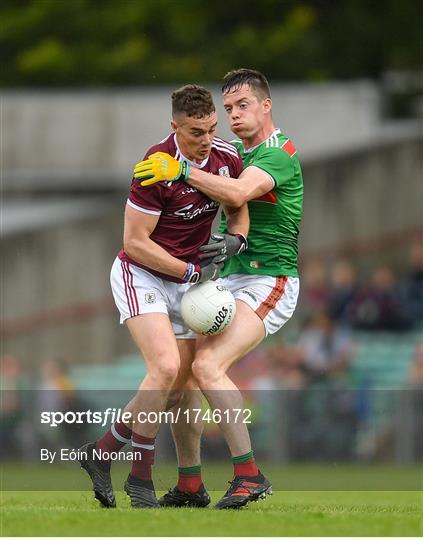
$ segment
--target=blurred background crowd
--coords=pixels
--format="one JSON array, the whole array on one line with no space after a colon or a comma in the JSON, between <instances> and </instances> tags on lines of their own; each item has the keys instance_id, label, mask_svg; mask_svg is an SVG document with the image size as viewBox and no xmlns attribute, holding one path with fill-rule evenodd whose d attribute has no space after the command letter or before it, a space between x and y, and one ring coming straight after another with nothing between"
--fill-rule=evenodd
<instances>
[{"instance_id":1,"label":"blurred background crowd","mask_svg":"<svg viewBox=\"0 0 423 540\"><path fill-rule=\"evenodd\" d=\"M422 7L420 0L376 2L344 0L338 2L271 0L203 3L196 0L28 0L18 3L4 0L0 8L0 39L4 64L0 74L2 119L2 318L0 444L1 457L38 459L39 446L75 446L94 435L93 425L51 430L40 425L38 411L120 407L145 370L124 327L120 329L108 282L111 263L121 243L123 213L132 167L150 145L168 135L171 91L185 83L200 83L212 89L219 117L219 135L230 139L218 87L226 71L239 67L257 68L267 74L272 90L275 123L295 141L303 167L305 186L304 218L300 238L301 291L297 310L290 324L231 369L230 375L245 392L247 406L253 410L253 437L259 454L279 462L322 460L386 460L409 463L423 458L423 191L422 138L423 94L421 21ZM206 429L204 453L216 459L226 453L217 426ZM174 458L171 443L161 445L164 458Z\"/></svg>"},{"instance_id":2,"label":"blurred background crowd","mask_svg":"<svg viewBox=\"0 0 423 540\"><path fill-rule=\"evenodd\" d=\"M413 242L403 274L398 276L387 266L376 267L367 280L348 259L339 259L328 265L316 258L304 266L299 308L291 328L281 332L249 354L230 370L230 376L244 392L247 407L252 411L252 434L258 442L256 452L266 458L281 461L389 461L406 462L419 461L423 454L423 246ZM64 357L50 357L38 363L35 370L26 368L18 356L6 353L1 359L1 375L3 395L0 428L2 457L37 459L37 447L77 447L100 431L97 426L68 424L55 428L39 425L40 411L67 411L104 410L108 407L119 407L131 396L144 369L137 356L128 356L94 367L77 365L65 352ZM206 458L219 459L227 454L217 425L206 426L203 449ZM173 457L168 426L163 426L164 433L161 451L165 460Z\"/></svg>"}]
</instances>

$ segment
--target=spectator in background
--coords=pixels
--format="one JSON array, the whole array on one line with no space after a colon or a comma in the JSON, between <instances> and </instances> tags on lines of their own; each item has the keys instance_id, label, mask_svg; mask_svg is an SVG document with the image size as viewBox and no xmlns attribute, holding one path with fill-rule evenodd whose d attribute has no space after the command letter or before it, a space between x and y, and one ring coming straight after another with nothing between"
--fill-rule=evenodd
<instances>
[{"instance_id":1,"label":"spectator in background","mask_svg":"<svg viewBox=\"0 0 423 540\"><path fill-rule=\"evenodd\" d=\"M51 358L46 360L41 364L40 373L39 389L43 391L54 391L56 394L44 394L43 399L47 406L52 406L51 410L63 410L64 407L69 396L73 391L73 385L66 372L63 362L55 358Z\"/></svg>"},{"instance_id":2,"label":"spectator in background","mask_svg":"<svg viewBox=\"0 0 423 540\"><path fill-rule=\"evenodd\" d=\"M418 387L423 388L423 341L420 341L417 345L414 360L411 366L410 373L410 378L409 376L410 384L414 387Z\"/></svg>"},{"instance_id":3,"label":"spectator in background","mask_svg":"<svg viewBox=\"0 0 423 540\"><path fill-rule=\"evenodd\" d=\"M339 322L347 325L351 323L351 310L358 288L357 284L356 271L352 264L344 258L335 262L331 268L330 279L330 290L328 308L331 315Z\"/></svg>"},{"instance_id":4,"label":"spectator in background","mask_svg":"<svg viewBox=\"0 0 423 540\"><path fill-rule=\"evenodd\" d=\"M301 352L303 365L307 373L310 382L333 375L338 377L343 375L347 372L350 365L353 353L353 345L350 333L347 329L338 325L332 316L324 311L315 315L308 324L299 339L299 348Z\"/></svg>"},{"instance_id":5,"label":"spectator in background","mask_svg":"<svg viewBox=\"0 0 423 540\"><path fill-rule=\"evenodd\" d=\"M407 390L411 405L412 424L413 446L413 455L416 460L421 460L423 456L423 378L423 341L420 341L416 347L414 360L411 366L409 378L409 389Z\"/></svg>"},{"instance_id":6,"label":"spectator in background","mask_svg":"<svg viewBox=\"0 0 423 540\"><path fill-rule=\"evenodd\" d=\"M296 455L303 459L312 460L328 459L347 460L353 458L357 419L355 397L348 387L348 375L353 356L353 344L348 327L336 323L333 317L326 312L320 312L313 317L298 340L307 379L307 385L296 408L296 428L293 433Z\"/></svg>"},{"instance_id":7,"label":"spectator in background","mask_svg":"<svg viewBox=\"0 0 423 540\"><path fill-rule=\"evenodd\" d=\"M298 347L290 346L273 346L268 352L269 371L268 376L274 390L284 388L294 390L298 390L303 388L305 384L305 373L303 367L302 351Z\"/></svg>"},{"instance_id":8,"label":"spectator in background","mask_svg":"<svg viewBox=\"0 0 423 540\"><path fill-rule=\"evenodd\" d=\"M302 283L300 308L303 312L305 311L304 315L311 315L326 309L330 294L326 273L324 265L320 259L315 258L308 261L304 266L301 273L302 277Z\"/></svg>"},{"instance_id":9,"label":"spectator in background","mask_svg":"<svg viewBox=\"0 0 423 540\"><path fill-rule=\"evenodd\" d=\"M410 328L412 324L412 318L404 297L401 293L401 289L391 269L385 266L381 266L374 271L370 283L364 286L357 294L356 299L352 307L352 318L354 327L365 330L380 330L397 331L406 330Z\"/></svg>"},{"instance_id":10,"label":"spectator in background","mask_svg":"<svg viewBox=\"0 0 423 540\"><path fill-rule=\"evenodd\" d=\"M37 416L43 411L60 411L64 412L66 409L66 395L70 392L72 388L71 384L64 375L58 360L51 358L43 361L40 366L39 371L39 376L37 388ZM52 429L48 425L44 425L37 423L39 444L38 445L56 449L60 447L62 443L63 433L63 425Z\"/></svg>"},{"instance_id":11,"label":"spectator in background","mask_svg":"<svg viewBox=\"0 0 423 540\"><path fill-rule=\"evenodd\" d=\"M410 249L410 267L405 279L405 290L406 302L411 312L412 316L415 321L423 321L423 242L415 242Z\"/></svg>"},{"instance_id":12,"label":"spectator in background","mask_svg":"<svg viewBox=\"0 0 423 540\"><path fill-rule=\"evenodd\" d=\"M268 350L264 348L259 348L250 352L241 359L240 362L230 367L228 371L228 375L241 390L253 390L257 389L257 381L268 378L269 371Z\"/></svg>"},{"instance_id":13,"label":"spectator in background","mask_svg":"<svg viewBox=\"0 0 423 540\"><path fill-rule=\"evenodd\" d=\"M296 347L288 346L275 342L271 347L265 349L261 348L251 352L244 357L238 366L234 366L229 372L231 377L240 389L256 391L260 390L299 389L303 387L305 383L304 372L302 368L302 355L300 350Z\"/></svg>"},{"instance_id":14,"label":"spectator in background","mask_svg":"<svg viewBox=\"0 0 423 540\"><path fill-rule=\"evenodd\" d=\"M40 370L40 377L38 387L38 405L39 411L71 411L75 412L87 409L76 393L72 382L67 372L67 366L63 361L55 358L46 359L41 365ZM60 447L63 445L68 445L73 448L82 443L86 439L88 424L64 423L61 427L52 429L48 426L40 426L40 435L41 443L46 442L54 447Z\"/></svg>"},{"instance_id":15,"label":"spectator in background","mask_svg":"<svg viewBox=\"0 0 423 540\"><path fill-rule=\"evenodd\" d=\"M0 385L1 395L0 418L0 458L15 457L19 449L19 428L24 415L23 392L23 379L21 365L19 360L16 356L9 354L5 354L0 360Z\"/></svg>"}]
</instances>

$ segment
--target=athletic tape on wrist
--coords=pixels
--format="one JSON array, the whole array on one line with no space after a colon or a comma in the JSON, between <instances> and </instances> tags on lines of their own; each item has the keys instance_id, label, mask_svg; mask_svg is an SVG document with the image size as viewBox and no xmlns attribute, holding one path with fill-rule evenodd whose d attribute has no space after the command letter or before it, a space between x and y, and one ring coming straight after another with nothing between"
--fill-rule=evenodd
<instances>
[{"instance_id":1,"label":"athletic tape on wrist","mask_svg":"<svg viewBox=\"0 0 423 540\"><path fill-rule=\"evenodd\" d=\"M192 283L197 283L200 278L201 273L201 269L199 265L195 265L192 263L187 263L187 269L185 273L182 278L183 281L187 283L187 282Z\"/></svg>"},{"instance_id":2,"label":"athletic tape on wrist","mask_svg":"<svg viewBox=\"0 0 423 540\"><path fill-rule=\"evenodd\" d=\"M241 244L237 254L238 254L244 251L248 248L248 242L246 237L240 233L237 233L235 236L240 240Z\"/></svg>"}]
</instances>

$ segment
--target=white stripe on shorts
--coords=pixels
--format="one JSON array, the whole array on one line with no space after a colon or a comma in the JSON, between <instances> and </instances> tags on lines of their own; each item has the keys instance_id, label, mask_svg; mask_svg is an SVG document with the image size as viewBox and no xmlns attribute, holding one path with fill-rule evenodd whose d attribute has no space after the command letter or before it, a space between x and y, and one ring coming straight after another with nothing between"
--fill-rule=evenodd
<instances>
[{"instance_id":1,"label":"white stripe on shorts","mask_svg":"<svg viewBox=\"0 0 423 540\"><path fill-rule=\"evenodd\" d=\"M130 269L129 262L121 261L123 280L124 280L125 292L127 299L128 306L131 317L139 315L139 306L135 288L133 284L133 275Z\"/></svg>"}]
</instances>

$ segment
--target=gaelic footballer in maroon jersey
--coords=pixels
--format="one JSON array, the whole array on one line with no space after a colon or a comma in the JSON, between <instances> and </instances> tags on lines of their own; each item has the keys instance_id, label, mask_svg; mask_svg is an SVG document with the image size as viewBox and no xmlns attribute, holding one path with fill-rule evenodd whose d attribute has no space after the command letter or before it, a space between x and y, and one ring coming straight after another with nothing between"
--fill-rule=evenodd
<instances>
[{"instance_id":1,"label":"gaelic footballer in maroon jersey","mask_svg":"<svg viewBox=\"0 0 423 540\"><path fill-rule=\"evenodd\" d=\"M196 335L186 324L181 315L180 306L183 295L194 284L217 278L219 271L230 252L224 240L224 259L215 260L208 254L200 262L199 251L207 249L213 219L218 209L218 204L186 183L176 171L175 182L156 183L147 188L140 186L140 181L134 179L125 209L123 237L124 249L113 262L110 277L113 296L120 315L120 322L126 326L145 363L147 373L140 383L139 391L124 409L132 416L127 423L118 421L97 441L84 445L88 459L80 460L80 465L89 473L96 498L106 507L115 507L116 503L110 472L111 462L93 455L93 449L103 452L118 451L129 441L134 448L132 466L125 484L125 489L133 508L159 508L152 477L156 437L161 421L150 420L150 412L159 413L175 406L184 394L196 350ZM192 166L211 173L238 177L242 169L242 160L233 146L215 137L217 117L211 93L202 86L188 84L172 93L172 116L170 124L174 133L147 151L147 157L158 151L168 152L175 169L183 168L180 162L188 157ZM228 216L228 242L243 247L248 233L249 219L247 206L227 205L224 209ZM201 475L196 475L193 489L202 484ZM210 500L207 494L203 494L202 506L209 504ZM186 491L187 487L181 478L180 490ZM146 421L142 419L142 412L148 416Z\"/></svg>"},{"instance_id":2,"label":"gaelic footballer in maroon jersey","mask_svg":"<svg viewBox=\"0 0 423 540\"><path fill-rule=\"evenodd\" d=\"M160 182L147 187L140 187L140 180L133 179L127 203L133 209L149 214L160 216L159 220L150 238L173 256L186 262L199 263L199 248L208 242L212 224L219 207L219 203L212 200L183 181L164 183ZM188 160L191 166L213 174L236 178L242 173L242 161L236 148L231 144L217 137L213 139L210 155L200 164L195 163L187 159L181 152L177 144L175 133L171 133L165 140L150 148L146 153L145 158L158 151L165 152L179 160ZM170 281L179 282L183 280L153 270L130 258L122 249L119 253L119 259L146 269L153 274Z\"/></svg>"}]
</instances>

